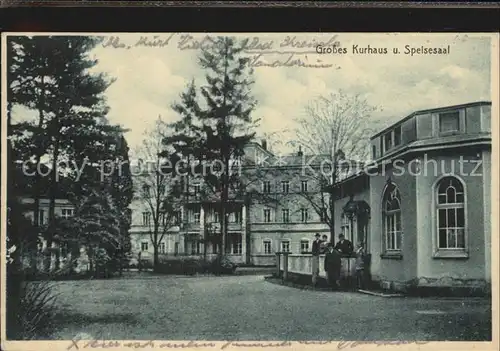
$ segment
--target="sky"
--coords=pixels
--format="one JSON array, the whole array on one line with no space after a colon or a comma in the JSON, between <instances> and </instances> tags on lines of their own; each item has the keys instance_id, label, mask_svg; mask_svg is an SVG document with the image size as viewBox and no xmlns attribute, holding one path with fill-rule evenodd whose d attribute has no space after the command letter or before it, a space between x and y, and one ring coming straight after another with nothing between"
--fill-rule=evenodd
<instances>
[{"instance_id":1,"label":"sky","mask_svg":"<svg viewBox=\"0 0 500 351\"><path fill-rule=\"evenodd\" d=\"M374 106L378 108L372 117L386 125L394 122L417 110L491 99L491 37L487 35L457 34L422 34L288 33L252 34L227 34L241 39L248 38L255 44L252 52L245 53L253 59L255 83L252 90L258 104L252 118L260 118L259 139L267 134L278 133L276 141L292 139L296 118L303 116L305 104L321 95L340 90L350 94L361 94ZM198 67L197 60L200 50L194 45L208 35L213 37L221 34L186 33L136 34L115 34L114 46L107 40L93 51L92 55L99 60L95 71L105 72L116 79L106 92L107 101L111 109L108 116L110 122L122 125L131 130L125 135L131 149L139 146L144 137L144 132L151 127L160 114L164 121L175 121L179 116L170 108L191 80L204 85L204 72ZM405 53L405 45L413 47L449 48L449 53L440 55L409 55ZM337 43L337 47L346 49L347 53L316 53L316 45L321 42ZM372 48L387 48L387 54L360 53L368 46ZM148 43L162 41L162 45L148 46L140 43L141 37L146 37ZM275 143L275 151L289 151ZM298 60L307 65L318 65L322 67L303 67ZM276 67L263 66L277 61ZM393 48L399 48L399 54L393 54Z\"/></svg>"}]
</instances>

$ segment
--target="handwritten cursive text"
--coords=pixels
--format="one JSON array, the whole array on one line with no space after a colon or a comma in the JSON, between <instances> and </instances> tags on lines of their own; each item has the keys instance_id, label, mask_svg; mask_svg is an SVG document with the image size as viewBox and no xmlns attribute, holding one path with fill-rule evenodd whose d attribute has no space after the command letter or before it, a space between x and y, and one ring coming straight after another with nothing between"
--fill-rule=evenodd
<instances>
[{"instance_id":1,"label":"handwritten cursive text","mask_svg":"<svg viewBox=\"0 0 500 351\"><path fill-rule=\"evenodd\" d=\"M415 344L420 345L428 343L427 341L407 341L403 340L399 341L397 340L395 341L340 341L337 346L337 349L354 348L360 345L368 345L387 346L398 345L409 344Z\"/></svg>"}]
</instances>

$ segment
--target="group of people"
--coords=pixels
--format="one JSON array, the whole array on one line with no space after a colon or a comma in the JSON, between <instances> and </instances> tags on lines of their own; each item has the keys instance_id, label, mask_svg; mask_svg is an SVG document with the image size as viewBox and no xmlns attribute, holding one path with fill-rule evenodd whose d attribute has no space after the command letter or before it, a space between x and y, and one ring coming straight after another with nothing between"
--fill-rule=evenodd
<instances>
[{"instance_id":1,"label":"group of people","mask_svg":"<svg viewBox=\"0 0 500 351\"><path fill-rule=\"evenodd\" d=\"M347 256L356 258L356 282L358 288L363 288L364 262L365 253L363 243L359 242L355 251L352 243L342 234L340 234L338 242L334 245L328 240L327 234L321 237L319 233L316 233L312 246L312 254L316 256L321 254L325 254L324 263L324 269L326 273L328 284L335 290L339 288L339 282L342 263L341 258Z\"/></svg>"}]
</instances>

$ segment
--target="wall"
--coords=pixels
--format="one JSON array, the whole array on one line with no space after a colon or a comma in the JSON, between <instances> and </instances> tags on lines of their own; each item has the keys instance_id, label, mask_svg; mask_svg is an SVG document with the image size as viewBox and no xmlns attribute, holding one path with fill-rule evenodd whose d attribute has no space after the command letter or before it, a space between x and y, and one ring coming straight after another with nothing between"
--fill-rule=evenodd
<instances>
[{"instance_id":1,"label":"wall","mask_svg":"<svg viewBox=\"0 0 500 351\"><path fill-rule=\"evenodd\" d=\"M491 193L492 195L491 180L492 175L491 172L491 150L486 150L482 152L483 166L483 188L484 218L484 226L485 240L484 244L485 250L485 280L489 283L491 283L491 253L492 249L491 244L491 236L492 232L491 225L492 214L491 209Z\"/></svg>"},{"instance_id":2,"label":"wall","mask_svg":"<svg viewBox=\"0 0 500 351\"><path fill-rule=\"evenodd\" d=\"M433 117L431 113L427 113L425 114L418 115L414 118L416 119L417 139L421 140L423 139L432 138L433 134Z\"/></svg>"},{"instance_id":3,"label":"wall","mask_svg":"<svg viewBox=\"0 0 500 351\"><path fill-rule=\"evenodd\" d=\"M389 281L403 283L415 277L416 276L417 258L416 251L417 247L416 242L417 236L415 211L416 205L416 183L414 177L409 174L408 170L410 165L397 163L398 169L389 165L385 171L380 171L376 175L374 171L370 179L370 205L371 209L370 230L371 241L370 241L372 257L371 264L371 270L372 278L377 281ZM402 236L402 257L398 258L394 257L391 258L381 257L383 250L383 236L382 197L389 177L398 186L401 197L401 218L403 235Z\"/></svg>"},{"instance_id":4,"label":"wall","mask_svg":"<svg viewBox=\"0 0 500 351\"><path fill-rule=\"evenodd\" d=\"M428 161L428 166L424 167L422 162L422 174L416 176L417 186L417 195L418 253L417 277L419 278L419 285L424 285L436 283L443 285L453 284L453 280L473 280L484 279L486 275L485 268L485 262L488 258L485 248L485 203L483 197L483 175L476 176L472 173L477 163L463 162L463 175L459 170L459 155L463 156L464 160L473 161L477 158L477 153L469 148L462 150L454 150L454 156L438 151L427 154L427 160L437 160L437 170L433 163ZM468 249L469 257L465 259L455 258L435 258L435 242L437 237L436 228L436 220L434 188L435 183L448 172L452 171L452 167L455 167L455 172L465 184L465 189L467 202L465 211L466 217L466 226L468 234ZM475 171L482 173L482 167ZM421 155L422 160L425 155Z\"/></svg>"},{"instance_id":5,"label":"wall","mask_svg":"<svg viewBox=\"0 0 500 351\"><path fill-rule=\"evenodd\" d=\"M74 209L74 205L68 200L64 199L56 199L55 202L55 208L54 208L56 216L62 216L62 209ZM44 217L44 224L48 223L49 209L50 201L47 199L40 199L39 207L41 211L44 211L43 215ZM30 198L24 198L20 200L24 204L34 204L34 199ZM26 212L27 217L33 220L34 216L33 211Z\"/></svg>"}]
</instances>

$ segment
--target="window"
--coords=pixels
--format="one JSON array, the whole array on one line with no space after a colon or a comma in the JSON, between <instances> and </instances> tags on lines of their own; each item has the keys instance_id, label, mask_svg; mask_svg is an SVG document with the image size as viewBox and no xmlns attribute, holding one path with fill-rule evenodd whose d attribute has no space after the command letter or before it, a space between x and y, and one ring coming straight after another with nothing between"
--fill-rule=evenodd
<instances>
[{"instance_id":1,"label":"window","mask_svg":"<svg viewBox=\"0 0 500 351\"><path fill-rule=\"evenodd\" d=\"M460 112L456 111L455 112L451 112L443 113L439 114L439 129L440 133L454 132L459 131L459 113Z\"/></svg>"},{"instance_id":2,"label":"window","mask_svg":"<svg viewBox=\"0 0 500 351\"><path fill-rule=\"evenodd\" d=\"M145 196L146 197L150 196L150 186L146 184L145 183L142 187L144 197Z\"/></svg>"},{"instance_id":3,"label":"window","mask_svg":"<svg viewBox=\"0 0 500 351\"><path fill-rule=\"evenodd\" d=\"M219 213L218 211L214 211L214 221L215 223L219 223L220 222L220 218Z\"/></svg>"},{"instance_id":4,"label":"window","mask_svg":"<svg viewBox=\"0 0 500 351\"><path fill-rule=\"evenodd\" d=\"M264 240L263 243L264 253L266 254L270 254L272 253L272 249L271 240L267 239L268 240Z\"/></svg>"},{"instance_id":5,"label":"window","mask_svg":"<svg viewBox=\"0 0 500 351\"><path fill-rule=\"evenodd\" d=\"M148 242L141 242L141 251L148 251Z\"/></svg>"},{"instance_id":6,"label":"window","mask_svg":"<svg viewBox=\"0 0 500 351\"><path fill-rule=\"evenodd\" d=\"M197 196L200 192L201 186L198 184L197 184L193 186L193 192L194 196Z\"/></svg>"},{"instance_id":7,"label":"window","mask_svg":"<svg viewBox=\"0 0 500 351\"><path fill-rule=\"evenodd\" d=\"M384 135L384 150L386 151L392 148L392 132L389 132Z\"/></svg>"},{"instance_id":8,"label":"window","mask_svg":"<svg viewBox=\"0 0 500 351\"><path fill-rule=\"evenodd\" d=\"M38 220L39 222L38 224L40 225L44 225L45 221L44 223L45 217L45 211L43 210L39 210L39 216Z\"/></svg>"},{"instance_id":9,"label":"window","mask_svg":"<svg viewBox=\"0 0 500 351\"><path fill-rule=\"evenodd\" d=\"M234 218L233 218L235 223L241 223L242 221L242 214L241 210L236 210L238 211L234 212Z\"/></svg>"},{"instance_id":10,"label":"window","mask_svg":"<svg viewBox=\"0 0 500 351\"><path fill-rule=\"evenodd\" d=\"M287 209L282 209L282 222L284 223L288 223L289 221L289 210Z\"/></svg>"},{"instance_id":11,"label":"window","mask_svg":"<svg viewBox=\"0 0 500 351\"><path fill-rule=\"evenodd\" d=\"M271 191L271 185L270 181L264 181L262 185L263 191L263 193L270 193Z\"/></svg>"},{"instance_id":12,"label":"window","mask_svg":"<svg viewBox=\"0 0 500 351\"><path fill-rule=\"evenodd\" d=\"M308 181L306 180L302 180L301 183L301 191L304 192L308 192Z\"/></svg>"},{"instance_id":13,"label":"window","mask_svg":"<svg viewBox=\"0 0 500 351\"><path fill-rule=\"evenodd\" d=\"M196 211L197 212L193 212L193 219L194 223L200 223L200 212Z\"/></svg>"},{"instance_id":14,"label":"window","mask_svg":"<svg viewBox=\"0 0 500 351\"><path fill-rule=\"evenodd\" d=\"M143 226L148 226L150 225L151 213L149 212L143 212L142 215L142 222Z\"/></svg>"},{"instance_id":15,"label":"window","mask_svg":"<svg viewBox=\"0 0 500 351\"><path fill-rule=\"evenodd\" d=\"M302 208L301 211L301 221L304 223L308 221L308 209L306 208Z\"/></svg>"},{"instance_id":16,"label":"window","mask_svg":"<svg viewBox=\"0 0 500 351\"><path fill-rule=\"evenodd\" d=\"M271 222L271 210L269 209L265 209L263 210L264 222L268 223Z\"/></svg>"},{"instance_id":17,"label":"window","mask_svg":"<svg viewBox=\"0 0 500 351\"><path fill-rule=\"evenodd\" d=\"M309 252L309 240L307 239L302 239L300 242L300 249L301 253Z\"/></svg>"},{"instance_id":18,"label":"window","mask_svg":"<svg viewBox=\"0 0 500 351\"><path fill-rule=\"evenodd\" d=\"M236 235L234 236L233 237L233 242L232 249L233 254L240 255L242 254L242 239L241 235Z\"/></svg>"},{"instance_id":19,"label":"window","mask_svg":"<svg viewBox=\"0 0 500 351\"><path fill-rule=\"evenodd\" d=\"M282 183L282 192L285 193L289 193L289 181L284 181L280 182Z\"/></svg>"},{"instance_id":20,"label":"window","mask_svg":"<svg viewBox=\"0 0 500 351\"><path fill-rule=\"evenodd\" d=\"M383 198L383 211L384 239L385 251L388 253L400 251L401 249L402 228L401 223L401 199L399 190L395 184L391 183L386 186Z\"/></svg>"},{"instance_id":21,"label":"window","mask_svg":"<svg viewBox=\"0 0 500 351\"><path fill-rule=\"evenodd\" d=\"M201 251L201 243L198 241L192 241L191 244L191 254L194 255L199 255Z\"/></svg>"},{"instance_id":22,"label":"window","mask_svg":"<svg viewBox=\"0 0 500 351\"><path fill-rule=\"evenodd\" d=\"M73 216L74 214L74 210L72 209L62 209L62 217L67 218L69 218Z\"/></svg>"},{"instance_id":23,"label":"window","mask_svg":"<svg viewBox=\"0 0 500 351\"><path fill-rule=\"evenodd\" d=\"M460 180L454 177L445 177L439 181L436 188L437 198L437 250L455 250L465 251L466 247L466 238L465 234L466 230L465 219L465 198L464 187Z\"/></svg>"},{"instance_id":24,"label":"window","mask_svg":"<svg viewBox=\"0 0 500 351\"><path fill-rule=\"evenodd\" d=\"M159 215L159 219L163 226L167 226L169 224L168 222L169 218L169 214L165 213L160 213Z\"/></svg>"},{"instance_id":25,"label":"window","mask_svg":"<svg viewBox=\"0 0 500 351\"><path fill-rule=\"evenodd\" d=\"M401 130L401 126L399 126L394 129L394 146L397 146L401 144L401 134L402 134Z\"/></svg>"},{"instance_id":26,"label":"window","mask_svg":"<svg viewBox=\"0 0 500 351\"><path fill-rule=\"evenodd\" d=\"M281 251L284 252L290 252L290 241L288 240L283 240L285 241L281 241Z\"/></svg>"},{"instance_id":27,"label":"window","mask_svg":"<svg viewBox=\"0 0 500 351\"><path fill-rule=\"evenodd\" d=\"M372 159L376 159L377 155L376 154L376 146L374 145L372 145Z\"/></svg>"},{"instance_id":28,"label":"window","mask_svg":"<svg viewBox=\"0 0 500 351\"><path fill-rule=\"evenodd\" d=\"M351 223L348 217L343 213L341 215L341 232L344 236L346 238L352 239L351 236Z\"/></svg>"},{"instance_id":29,"label":"window","mask_svg":"<svg viewBox=\"0 0 500 351\"><path fill-rule=\"evenodd\" d=\"M164 254L166 253L166 247L164 242L160 242L159 245L158 249L159 253Z\"/></svg>"}]
</instances>

